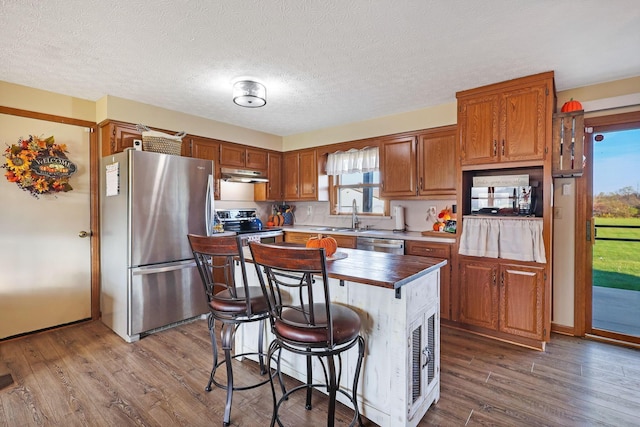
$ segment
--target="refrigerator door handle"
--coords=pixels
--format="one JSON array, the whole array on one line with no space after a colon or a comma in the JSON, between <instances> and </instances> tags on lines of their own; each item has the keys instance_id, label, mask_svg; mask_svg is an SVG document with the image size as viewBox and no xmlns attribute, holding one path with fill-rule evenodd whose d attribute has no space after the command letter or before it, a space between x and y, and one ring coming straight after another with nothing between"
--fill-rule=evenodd
<instances>
[{"instance_id":1,"label":"refrigerator door handle","mask_svg":"<svg viewBox=\"0 0 640 427\"><path fill-rule=\"evenodd\" d=\"M194 260L187 260L176 262L163 264L159 266L158 265L133 268L131 271L132 275L139 275L154 274L188 268L197 266Z\"/></svg>"},{"instance_id":2,"label":"refrigerator door handle","mask_svg":"<svg viewBox=\"0 0 640 427\"><path fill-rule=\"evenodd\" d=\"M213 176L211 173L208 178L206 194L205 219L205 224L206 232L207 236L211 236L213 224L212 225L213 216L213 212L212 206L214 198L214 189Z\"/></svg>"}]
</instances>

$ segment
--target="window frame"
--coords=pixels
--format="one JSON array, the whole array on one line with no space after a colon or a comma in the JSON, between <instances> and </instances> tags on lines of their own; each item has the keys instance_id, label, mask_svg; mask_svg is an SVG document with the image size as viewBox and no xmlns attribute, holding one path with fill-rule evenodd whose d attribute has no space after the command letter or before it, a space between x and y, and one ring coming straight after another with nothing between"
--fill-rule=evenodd
<instances>
[{"instance_id":1,"label":"window frame","mask_svg":"<svg viewBox=\"0 0 640 427\"><path fill-rule=\"evenodd\" d=\"M338 203L339 198L338 195L341 188L354 188L358 189L365 188L378 188L379 193L381 190L381 182L374 184L354 184L340 185L336 180L334 176L329 176L329 193L330 215L351 215L351 212L339 212ZM361 212L357 212L358 216L377 218L389 216L390 208L390 201L381 197L380 200L384 202L383 213Z\"/></svg>"}]
</instances>

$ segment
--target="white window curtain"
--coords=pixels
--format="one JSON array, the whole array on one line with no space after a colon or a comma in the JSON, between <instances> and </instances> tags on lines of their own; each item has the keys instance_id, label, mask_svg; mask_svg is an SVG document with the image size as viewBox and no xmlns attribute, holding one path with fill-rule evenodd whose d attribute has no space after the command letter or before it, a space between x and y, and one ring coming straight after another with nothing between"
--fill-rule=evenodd
<instances>
[{"instance_id":1,"label":"white window curtain","mask_svg":"<svg viewBox=\"0 0 640 427\"><path fill-rule=\"evenodd\" d=\"M328 175L339 175L351 173L359 173L379 171L379 152L378 147L368 147L360 150L352 149L345 152L341 151L329 154L328 158L326 171Z\"/></svg>"},{"instance_id":2,"label":"white window curtain","mask_svg":"<svg viewBox=\"0 0 640 427\"><path fill-rule=\"evenodd\" d=\"M459 254L472 256L498 258L546 263L545 251L543 237L543 222L539 219L509 219L505 218L465 217L459 250Z\"/></svg>"}]
</instances>

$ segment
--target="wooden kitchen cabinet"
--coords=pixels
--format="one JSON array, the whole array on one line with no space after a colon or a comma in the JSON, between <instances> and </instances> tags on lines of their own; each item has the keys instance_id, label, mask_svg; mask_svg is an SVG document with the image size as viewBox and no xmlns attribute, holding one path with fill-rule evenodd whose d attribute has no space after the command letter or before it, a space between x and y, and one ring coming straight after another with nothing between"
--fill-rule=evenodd
<instances>
[{"instance_id":1,"label":"wooden kitchen cabinet","mask_svg":"<svg viewBox=\"0 0 640 427\"><path fill-rule=\"evenodd\" d=\"M456 170L455 166L457 161L455 156L456 146L456 126L446 126L448 127L437 128L418 135L417 148L418 196L431 196L456 195Z\"/></svg>"},{"instance_id":2,"label":"wooden kitchen cabinet","mask_svg":"<svg viewBox=\"0 0 640 427\"><path fill-rule=\"evenodd\" d=\"M457 93L458 105L458 127L460 150L460 165L465 166L508 162L543 161L549 149L548 145L553 101L549 102L554 95L553 72L548 72Z\"/></svg>"},{"instance_id":3,"label":"wooden kitchen cabinet","mask_svg":"<svg viewBox=\"0 0 640 427\"><path fill-rule=\"evenodd\" d=\"M124 151L125 148L133 147L133 140L142 140L142 133L137 130L137 125L129 123L114 121L107 121L100 124L101 152L103 157L120 152ZM189 146L183 140L181 156L189 156ZM170 134L175 134L176 132L153 128L150 129Z\"/></svg>"},{"instance_id":4,"label":"wooden kitchen cabinet","mask_svg":"<svg viewBox=\"0 0 640 427\"><path fill-rule=\"evenodd\" d=\"M474 261L460 260L459 307L459 320L463 323L482 327L495 330L498 325L498 304L497 271L498 267L497 263L491 263L479 261Z\"/></svg>"},{"instance_id":5,"label":"wooden kitchen cabinet","mask_svg":"<svg viewBox=\"0 0 640 427\"><path fill-rule=\"evenodd\" d=\"M267 151L253 148L250 148L239 145L227 143L222 143L220 146L220 166L242 168L265 171L267 170Z\"/></svg>"},{"instance_id":6,"label":"wooden kitchen cabinet","mask_svg":"<svg viewBox=\"0 0 640 427\"><path fill-rule=\"evenodd\" d=\"M460 258L459 320L464 323L538 341L545 341L548 337L548 327L544 321L544 295L545 269L543 265L539 266L518 263L506 260L487 261L483 259L475 259L467 257Z\"/></svg>"},{"instance_id":7,"label":"wooden kitchen cabinet","mask_svg":"<svg viewBox=\"0 0 640 427\"><path fill-rule=\"evenodd\" d=\"M314 149L308 149L283 153L283 187L284 199L288 201L300 200L317 201L324 201L328 200L328 178L326 174L319 174L320 169L318 161L317 151Z\"/></svg>"},{"instance_id":8,"label":"wooden kitchen cabinet","mask_svg":"<svg viewBox=\"0 0 640 427\"><path fill-rule=\"evenodd\" d=\"M142 134L136 129L136 125L112 121L110 121L100 125L102 152L103 157L120 152L129 147L133 147L133 142L135 139L142 140Z\"/></svg>"},{"instance_id":9,"label":"wooden kitchen cabinet","mask_svg":"<svg viewBox=\"0 0 640 427\"><path fill-rule=\"evenodd\" d=\"M355 236L351 236L335 234L305 232L289 231L285 231L284 236L284 241L286 242L304 244L307 242L310 237L317 237L319 233L325 236L329 236L335 239L339 250L340 248L344 248L357 249L357 239Z\"/></svg>"},{"instance_id":10,"label":"wooden kitchen cabinet","mask_svg":"<svg viewBox=\"0 0 640 427\"><path fill-rule=\"evenodd\" d=\"M219 141L208 138L196 137L187 135L183 140L183 144L186 144L190 147L191 157L196 158L210 160L214 161L214 199L219 200L220 198L220 187L219 182L220 176L219 153L219 149L220 145Z\"/></svg>"},{"instance_id":11,"label":"wooden kitchen cabinet","mask_svg":"<svg viewBox=\"0 0 640 427\"><path fill-rule=\"evenodd\" d=\"M381 187L380 194L382 198L389 198L408 197L416 195L416 136L411 135L382 140L380 144L380 157Z\"/></svg>"},{"instance_id":12,"label":"wooden kitchen cabinet","mask_svg":"<svg viewBox=\"0 0 640 427\"><path fill-rule=\"evenodd\" d=\"M267 156L267 176L269 180L267 183L260 183L254 184L254 201L279 201L284 200L283 185L283 178L282 174L283 168L283 157L281 153L269 152Z\"/></svg>"},{"instance_id":13,"label":"wooden kitchen cabinet","mask_svg":"<svg viewBox=\"0 0 640 427\"><path fill-rule=\"evenodd\" d=\"M451 196L456 194L456 159L455 155L456 145L456 126L447 126L423 131L417 134L411 134L385 139L380 142L380 166L382 183L381 188L381 196L389 198L412 198L418 196Z\"/></svg>"},{"instance_id":14,"label":"wooden kitchen cabinet","mask_svg":"<svg viewBox=\"0 0 640 427\"><path fill-rule=\"evenodd\" d=\"M425 241L405 240L405 254L439 258L447 260L447 266L440 268L440 317L447 320L451 318L451 274L452 270L451 253L452 244L448 243L429 242Z\"/></svg>"}]
</instances>

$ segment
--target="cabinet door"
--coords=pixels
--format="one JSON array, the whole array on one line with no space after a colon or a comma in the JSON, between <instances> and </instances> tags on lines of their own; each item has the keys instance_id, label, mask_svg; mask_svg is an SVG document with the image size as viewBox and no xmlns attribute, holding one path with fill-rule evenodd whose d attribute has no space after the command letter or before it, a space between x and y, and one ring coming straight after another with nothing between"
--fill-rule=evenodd
<instances>
[{"instance_id":1,"label":"cabinet door","mask_svg":"<svg viewBox=\"0 0 640 427\"><path fill-rule=\"evenodd\" d=\"M460 322L492 329L497 329L498 325L498 313L497 264L477 261L461 260L460 265L461 270L460 277Z\"/></svg>"},{"instance_id":2,"label":"cabinet door","mask_svg":"<svg viewBox=\"0 0 640 427\"><path fill-rule=\"evenodd\" d=\"M382 185L381 192L381 197L415 196L417 191L416 180L416 139L413 135L406 137L401 137L382 141L380 147L380 164Z\"/></svg>"},{"instance_id":3,"label":"cabinet door","mask_svg":"<svg viewBox=\"0 0 640 427\"><path fill-rule=\"evenodd\" d=\"M260 170L267 170L267 163L268 165L267 156L267 151L255 149L247 148L245 151L245 167L249 169Z\"/></svg>"},{"instance_id":4,"label":"cabinet door","mask_svg":"<svg viewBox=\"0 0 640 427\"><path fill-rule=\"evenodd\" d=\"M299 156L297 152L293 153L285 153L283 156L283 192L285 200L297 200L299 194L298 189L300 172L299 174Z\"/></svg>"},{"instance_id":5,"label":"cabinet door","mask_svg":"<svg viewBox=\"0 0 640 427\"><path fill-rule=\"evenodd\" d=\"M220 144L220 163L222 166L237 167L245 167L245 148L234 145L228 144Z\"/></svg>"},{"instance_id":6,"label":"cabinet door","mask_svg":"<svg viewBox=\"0 0 640 427\"><path fill-rule=\"evenodd\" d=\"M334 234L330 235L329 236L335 239L337 244L338 248L345 248L356 249L357 247L357 238L353 236L339 235L332 235Z\"/></svg>"},{"instance_id":7,"label":"cabinet door","mask_svg":"<svg viewBox=\"0 0 640 427\"><path fill-rule=\"evenodd\" d=\"M102 156L106 156L120 152L129 147L133 147L133 142L135 139L142 140L142 134L136 129L136 125L126 123L114 122L110 122L102 128L101 132L102 142Z\"/></svg>"},{"instance_id":8,"label":"cabinet door","mask_svg":"<svg viewBox=\"0 0 640 427\"><path fill-rule=\"evenodd\" d=\"M317 200L317 183L318 179L317 162L316 150L307 150L299 153L299 193L298 195L299 199L310 200Z\"/></svg>"},{"instance_id":9,"label":"cabinet door","mask_svg":"<svg viewBox=\"0 0 640 427\"><path fill-rule=\"evenodd\" d=\"M544 339L543 322L543 309L544 267L526 266L514 264L501 264L500 269L500 330L507 333L540 340Z\"/></svg>"},{"instance_id":10,"label":"cabinet door","mask_svg":"<svg viewBox=\"0 0 640 427\"><path fill-rule=\"evenodd\" d=\"M283 196L282 175L282 155L275 153L268 153L268 170L267 174L269 181L266 185L266 194L267 200L282 200Z\"/></svg>"},{"instance_id":11,"label":"cabinet door","mask_svg":"<svg viewBox=\"0 0 640 427\"><path fill-rule=\"evenodd\" d=\"M460 160L462 165L484 164L498 162L498 147L499 131L498 118L500 103L500 97L494 94L471 98L459 99L458 104L458 128L460 144Z\"/></svg>"},{"instance_id":12,"label":"cabinet door","mask_svg":"<svg viewBox=\"0 0 640 427\"><path fill-rule=\"evenodd\" d=\"M316 235L318 234L303 232L295 232L285 231L284 236L284 242L294 243L305 244L310 237L318 236Z\"/></svg>"},{"instance_id":13,"label":"cabinet door","mask_svg":"<svg viewBox=\"0 0 640 427\"><path fill-rule=\"evenodd\" d=\"M405 253L408 255L412 255L432 257L446 259L448 263L446 266L440 269L440 317L444 319L450 319L451 303L451 244L445 243L437 243L420 241L406 240Z\"/></svg>"},{"instance_id":14,"label":"cabinet door","mask_svg":"<svg viewBox=\"0 0 640 427\"><path fill-rule=\"evenodd\" d=\"M499 149L500 160L504 162L509 161L542 160L544 156L545 145L547 140L545 133L547 120L546 103L547 83L539 84L504 92L501 97L500 133L501 137Z\"/></svg>"},{"instance_id":15,"label":"cabinet door","mask_svg":"<svg viewBox=\"0 0 640 427\"><path fill-rule=\"evenodd\" d=\"M408 417L410 421L422 407L427 397L438 384L439 379L438 372L440 367L439 348L439 322L435 308L431 307L409 322L407 334L409 345L409 357L407 371L409 375L408 379L410 396L408 412Z\"/></svg>"},{"instance_id":16,"label":"cabinet door","mask_svg":"<svg viewBox=\"0 0 640 427\"><path fill-rule=\"evenodd\" d=\"M219 148L220 144L216 142L203 138L199 138L194 137L188 138L191 148L191 157L210 160L214 160L214 166L218 167L217 163L219 163Z\"/></svg>"},{"instance_id":17,"label":"cabinet door","mask_svg":"<svg viewBox=\"0 0 640 427\"><path fill-rule=\"evenodd\" d=\"M450 129L445 131L419 135L418 138L418 175L419 179L418 190L418 194L426 196L433 195L456 195L456 160L455 156L456 140L456 130L454 126Z\"/></svg>"},{"instance_id":18,"label":"cabinet door","mask_svg":"<svg viewBox=\"0 0 640 427\"><path fill-rule=\"evenodd\" d=\"M219 161L219 148L220 144L214 140L205 138L189 137L183 141L183 147L185 146L184 142L188 142L191 152L191 157L214 161L214 199L219 200L220 198L220 190L219 179L220 175L219 170L220 170Z\"/></svg>"}]
</instances>

